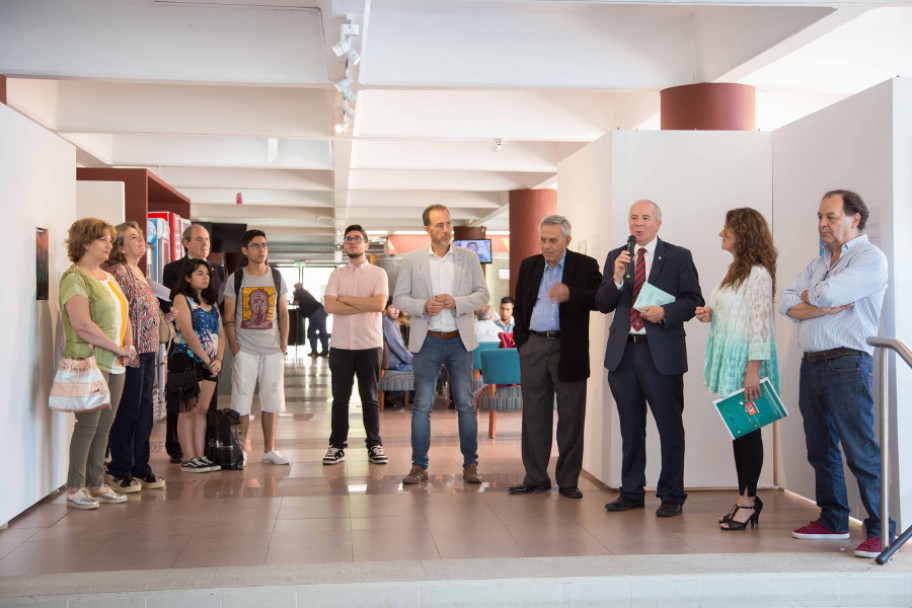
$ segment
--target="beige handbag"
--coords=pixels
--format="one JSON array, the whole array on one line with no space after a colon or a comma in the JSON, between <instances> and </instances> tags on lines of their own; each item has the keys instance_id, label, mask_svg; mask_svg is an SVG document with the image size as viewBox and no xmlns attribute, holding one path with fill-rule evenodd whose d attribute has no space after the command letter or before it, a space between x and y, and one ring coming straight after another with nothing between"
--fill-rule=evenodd
<instances>
[{"instance_id":1,"label":"beige handbag","mask_svg":"<svg viewBox=\"0 0 912 608\"><path fill-rule=\"evenodd\" d=\"M171 346L170 345L176 336L176 330L174 324L166 318L165 314L159 309L159 343Z\"/></svg>"},{"instance_id":2,"label":"beige handbag","mask_svg":"<svg viewBox=\"0 0 912 608\"><path fill-rule=\"evenodd\" d=\"M93 355L88 358L81 360L66 358L61 359L49 397L49 407L54 410L65 412L89 412L97 410L110 408L111 398L109 388Z\"/></svg>"}]
</instances>

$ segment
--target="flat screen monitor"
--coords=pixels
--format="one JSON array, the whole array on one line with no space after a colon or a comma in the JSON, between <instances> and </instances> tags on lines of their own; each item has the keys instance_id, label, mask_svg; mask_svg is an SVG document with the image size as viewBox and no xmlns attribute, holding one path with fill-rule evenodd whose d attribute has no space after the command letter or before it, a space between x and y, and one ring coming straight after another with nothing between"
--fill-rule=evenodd
<instances>
[{"instance_id":1,"label":"flat screen monitor","mask_svg":"<svg viewBox=\"0 0 912 608\"><path fill-rule=\"evenodd\" d=\"M489 239L474 239L470 240L454 240L453 243L457 246L467 248L474 251L478 256L480 262L484 264L492 263L492 241Z\"/></svg>"}]
</instances>

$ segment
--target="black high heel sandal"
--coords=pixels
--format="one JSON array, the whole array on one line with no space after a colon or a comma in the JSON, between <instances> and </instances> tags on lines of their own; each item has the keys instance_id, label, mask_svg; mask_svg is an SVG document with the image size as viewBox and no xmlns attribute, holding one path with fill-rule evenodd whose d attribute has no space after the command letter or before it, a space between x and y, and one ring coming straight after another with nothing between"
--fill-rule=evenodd
<instances>
[{"instance_id":1,"label":"black high heel sandal","mask_svg":"<svg viewBox=\"0 0 912 608\"><path fill-rule=\"evenodd\" d=\"M730 521L731 519L737 511L739 506L735 503L727 514L719 518L718 521L721 524Z\"/></svg>"},{"instance_id":2,"label":"black high heel sandal","mask_svg":"<svg viewBox=\"0 0 912 608\"><path fill-rule=\"evenodd\" d=\"M736 521L733 519L726 520L727 527L721 527L722 530L744 530L749 523L752 529L755 525L759 525L759 515L762 510L763 504L759 498L755 498L754 504L751 506L736 506L735 513L742 509L750 509L754 511L747 521L742 522Z\"/></svg>"}]
</instances>

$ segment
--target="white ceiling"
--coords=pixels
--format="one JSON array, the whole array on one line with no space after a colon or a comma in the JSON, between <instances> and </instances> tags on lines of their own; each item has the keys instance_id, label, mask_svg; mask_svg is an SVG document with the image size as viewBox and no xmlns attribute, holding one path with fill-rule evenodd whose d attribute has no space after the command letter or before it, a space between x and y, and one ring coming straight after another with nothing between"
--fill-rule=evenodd
<instances>
[{"instance_id":1,"label":"white ceiling","mask_svg":"<svg viewBox=\"0 0 912 608\"><path fill-rule=\"evenodd\" d=\"M894 75L912 75L912 8L905 2L706 1L702 2L421 0L222 0L218 3L184 0L1 0L0 5L0 74L7 74L9 104L77 145L82 165L147 167L192 199L195 219L243 222L267 230L275 257L330 261L338 229L357 221L372 231L419 230L421 208L435 201L450 206L455 222L506 229L509 190L553 186L558 161L610 130L654 126L661 88L701 81L736 81L758 86L758 127L772 129ZM363 60L352 70L355 116L349 129L338 135L342 98L332 84L344 76L347 65L330 50L348 17L361 31L351 42ZM235 193L243 192L244 206L235 205Z\"/></svg>"}]
</instances>

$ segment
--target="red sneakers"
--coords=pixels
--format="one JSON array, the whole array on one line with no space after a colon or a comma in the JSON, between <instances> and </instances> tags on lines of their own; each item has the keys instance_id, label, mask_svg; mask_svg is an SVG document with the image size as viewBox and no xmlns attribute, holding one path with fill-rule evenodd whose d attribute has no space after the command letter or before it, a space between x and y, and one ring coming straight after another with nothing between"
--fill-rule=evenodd
<instances>
[{"instance_id":1,"label":"red sneakers","mask_svg":"<svg viewBox=\"0 0 912 608\"><path fill-rule=\"evenodd\" d=\"M807 525L792 531L792 537L801 539L828 540L826 539L839 540L849 539L850 535L849 532L835 532L828 529L822 525L817 521L812 521Z\"/></svg>"},{"instance_id":2,"label":"red sneakers","mask_svg":"<svg viewBox=\"0 0 912 608\"><path fill-rule=\"evenodd\" d=\"M854 555L857 557L868 558L876 558L881 552L881 539L878 537L867 537L865 541L858 545L854 551Z\"/></svg>"}]
</instances>

